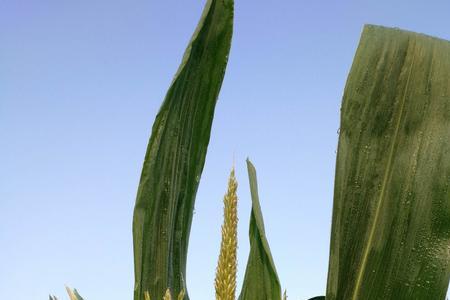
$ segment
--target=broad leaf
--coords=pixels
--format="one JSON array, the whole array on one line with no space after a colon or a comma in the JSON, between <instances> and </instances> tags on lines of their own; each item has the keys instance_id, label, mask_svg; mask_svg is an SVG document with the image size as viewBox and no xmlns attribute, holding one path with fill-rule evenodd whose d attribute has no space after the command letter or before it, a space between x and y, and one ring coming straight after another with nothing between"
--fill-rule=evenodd
<instances>
[{"instance_id":1,"label":"broad leaf","mask_svg":"<svg viewBox=\"0 0 450 300\"><path fill-rule=\"evenodd\" d=\"M139 185L133 219L134 258L135 266L135 283L134 300L144 300L144 292L148 290L153 299L161 299L168 287L176 295L184 288L188 242L196 192L204 164L216 102L223 79L231 42L233 18L233 0L209 0L206 4L201 20L188 46L182 61L153 125L152 133L147 150Z\"/></svg>"},{"instance_id":2,"label":"broad leaf","mask_svg":"<svg viewBox=\"0 0 450 300\"><path fill-rule=\"evenodd\" d=\"M450 273L450 42L410 32L375 26L365 26L346 85L341 111L341 121L336 170L330 258L326 300L376 300L438 300L445 299Z\"/></svg>"},{"instance_id":3,"label":"broad leaf","mask_svg":"<svg viewBox=\"0 0 450 300\"><path fill-rule=\"evenodd\" d=\"M250 240L250 252L248 260L243 284L239 298L239 300L280 300L282 299L280 282L276 270L265 233L263 219L258 195L256 171L251 162L247 158L247 164L250 186L252 202L252 208L251 212L249 236Z\"/></svg>"}]
</instances>

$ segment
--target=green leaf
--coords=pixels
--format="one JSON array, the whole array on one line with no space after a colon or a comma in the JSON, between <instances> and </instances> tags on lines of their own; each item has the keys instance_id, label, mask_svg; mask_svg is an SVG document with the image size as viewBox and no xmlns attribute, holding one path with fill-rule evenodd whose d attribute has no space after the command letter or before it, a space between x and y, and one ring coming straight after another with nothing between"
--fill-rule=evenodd
<instances>
[{"instance_id":1,"label":"green leaf","mask_svg":"<svg viewBox=\"0 0 450 300\"><path fill-rule=\"evenodd\" d=\"M263 219L258 195L256 171L250 160L247 159L247 164L250 186L252 202L252 208L251 212L249 236L250 240L250 252L248 260L243 284L239 298L239 300L282 300L281 288L279 280L270 250L265 234Z\"/></svg>"},{"instance_id":2,"label":"green leaf","mask_svg":"<svg viewBox=\"0 0 450 300\"><path fill-rule=\"evenodd\" d=\"M319 297L310 298L309 300L325 300L325 296L317 296Z\"/></svg>"},{"instance_id":3,"label":"green leaf","mask_svg":"<svg viewBox=\"0 0 450 300\"><path fill-rule=\"evenodd\" d=\"M341 111L341 121L336 170L329 268L326 299L367 300L375 299L398 300L434 300L445 299L450 273L450 42L410 32L369 25L364 28L345 89Z\"/></svg>"},{"instance_id":4,"label":"green leaf","mask_svg":"<svg viewBox=\"0 0 450 300\"><path fill-rule=\"evenodd\" d=\"M144 300L144 292L148 290L154 299L161 299L168 287L176 296L185 286L187 249L195 198L207 151L215 106L226 68L231 41L233 22L233 0L208 0L198 26L187 48L182 61L153 125L152 132L144 162L135 205L133 220L134 257L135 267L135 283L134 300Z\"/></svg>"}]
</instances>

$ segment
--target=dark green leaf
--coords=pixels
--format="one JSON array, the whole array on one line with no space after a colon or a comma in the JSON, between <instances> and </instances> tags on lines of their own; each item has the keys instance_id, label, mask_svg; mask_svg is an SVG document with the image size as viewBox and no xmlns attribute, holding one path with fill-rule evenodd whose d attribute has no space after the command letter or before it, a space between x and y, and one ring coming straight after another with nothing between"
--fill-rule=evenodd
<instances>
[{"instance_id":1,"label":"dark green leaf","mask_svg":"<svg viewBox=\"0 0 450 300\"><path fill-rule=\"evenodd\" d=\"M281 289L280 284L269 246L266 238L262 214L260 206L257 185L256 171L251 162L247 158L247 164L250 186L252 202L252 208L251 212L249 236L250 240L250 252L248 260L243 284L239 298L239 300L281 300Z\"/></svg>"},{"instance_id":2,"label":"dark green leaf","mask_svg":"<svg viewBox=\"0 0 450 300\"><path fill-rule=\"evenodd\" d=\"M341 112L341 124L336 167L330 260L326 300L370 300L374 299L395 300L445 300L450 274L450 42L410 32L369 25L365 27L346 85Z\"/></svg>"},{"instance_id":3,"label":"dark green leaf","mask_svg":"<svg viewBox=\"0 0 450 300\"><path fill-rule=\"evenodd\" d=\"M144 292L149 291L153 299L161 299L168 287L175 296L184 288L188 242L196 192L204 164L215 106L224 75L231 42L233 18L233 0L209 0L206 4L202 17L186 51L182 61L154 123L144 163L138 190L133 220L134 255L135 267L135 283L134 300L144 300Z\"/></svg>"}]
</instances>

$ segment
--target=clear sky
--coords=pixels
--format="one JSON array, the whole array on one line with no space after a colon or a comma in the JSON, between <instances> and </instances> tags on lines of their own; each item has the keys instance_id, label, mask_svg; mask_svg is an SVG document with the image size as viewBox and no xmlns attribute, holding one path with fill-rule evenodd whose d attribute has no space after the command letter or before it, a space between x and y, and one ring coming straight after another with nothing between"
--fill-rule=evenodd
<instances>
[{"instance_id":1,"label":"clear sky","mask_svg":"<svg viewBox=\"0 0 450 300\"><path fill-rule=\"evenodd\" d=\"M132 299L133 269L131 223L134 202L142 164L153 121L202 11L205 0L124 1L88 0L1 0L0 8L0 299L45 299L50 292L65 298L64 284L77 288L87 300L113 300ZM363 25L369 23L402 28L450 39L450 1L373 0L361 1L236 0L234 37L228 68L217 106L207 158L198 193L189 249L187 283L192 300L209 300L214 298L213 280L220 242L220 227L222 220L222 200L234 156L239 184L239 251L238 292L244 275L248 251L248 229L250 200L245 158L249 156L257 168L261 201L268 238L281 282L292 300L301 300L325 294L337 135L341 97Z\"/></svg>"}]
</instances>

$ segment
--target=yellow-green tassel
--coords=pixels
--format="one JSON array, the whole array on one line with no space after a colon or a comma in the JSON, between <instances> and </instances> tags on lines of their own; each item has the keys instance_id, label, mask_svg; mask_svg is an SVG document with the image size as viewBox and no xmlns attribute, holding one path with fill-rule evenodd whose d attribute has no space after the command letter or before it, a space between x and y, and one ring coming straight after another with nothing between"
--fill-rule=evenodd
<instances>
[{"instance_id":1,"label":"yellow-green tassel","mask_svg":"<svg viewBox=\"0 0 450 300\"><path fill-rule=\"evenodd\" d=\"M145 300L151 300L149 291L146 291L144 294Z\"/></svg>"},{"instance_id":2,"label":"yellow-green tassel","mask_svg":"<svg viewBox=\"0 0 450 300\"><path fill-rule=\"evenodd\" d=\"M166 292L163 298L163 300L172 300L171 293L169 288L167 288Z\"/></svg>"},{"instance_id":3,"label":"yellow-green tassel","mask_svg":"<svg viewBox=\"0 0 450 300\"><path fill-rule=\"evenodd\" d=\"M178 296L178 300L183 300L185 296L185 291L186 290L182 289L179 294Z\"/></svg>"},{"instance_id":4,"label":"yellow-green tassel","mask_svg":"<svg viewBox=\"0 0 450 300\"><path fill-rule=\"evenodd\" d=\"M234 167L230 174L227 192L224 197L224 221L222 227L222 238L220 252L216 274L215 282L216 300L235 300L236 282L237 258L237 224L238 220L237 215L237 196L236 192L237 188L237 183L235 175Z\"/></svg>"}]
</instances>

